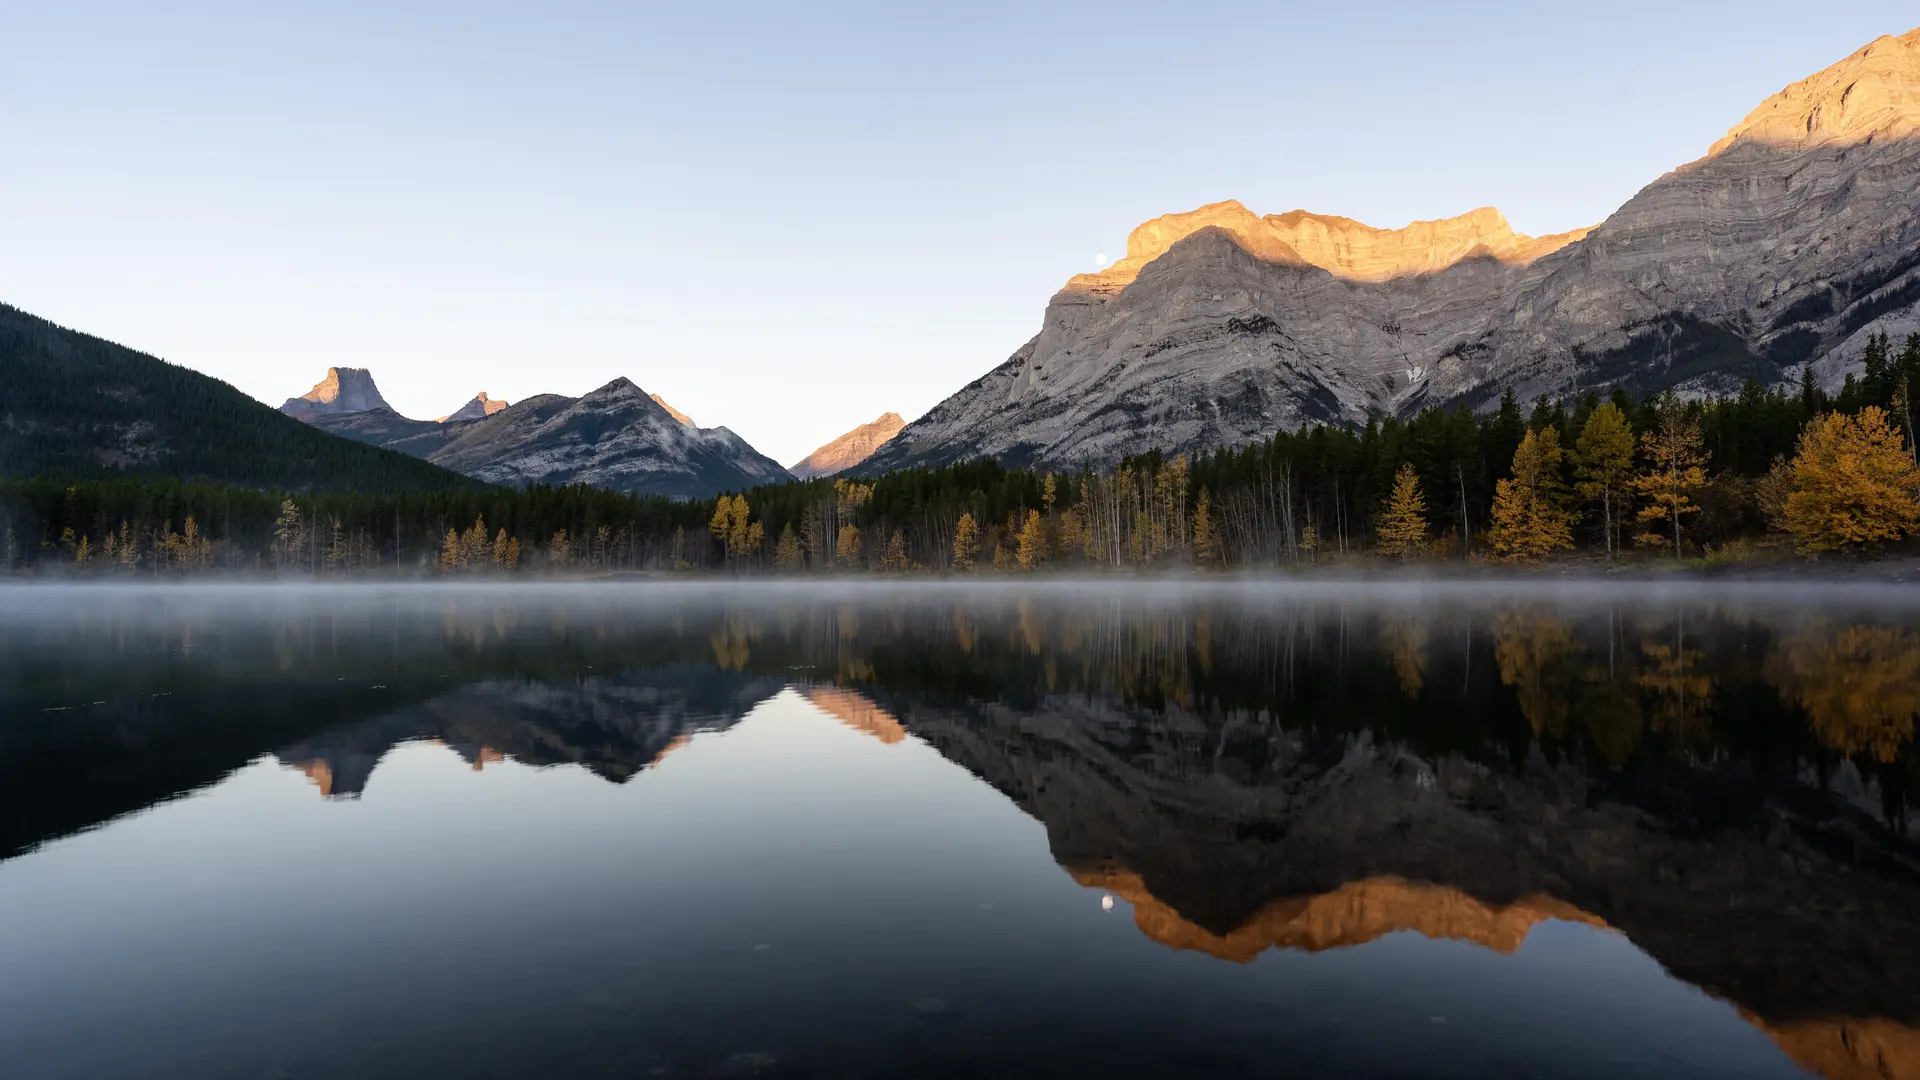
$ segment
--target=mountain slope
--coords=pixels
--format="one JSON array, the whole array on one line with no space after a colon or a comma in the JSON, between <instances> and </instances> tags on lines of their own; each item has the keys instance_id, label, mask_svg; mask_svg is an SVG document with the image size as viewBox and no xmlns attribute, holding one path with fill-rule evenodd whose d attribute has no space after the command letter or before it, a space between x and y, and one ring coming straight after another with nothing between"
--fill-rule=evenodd
<instances>
[{"instance_id":1,"label":"mountain slope","mask_svg":"<svg viewBox=\"0 0 1920 1080\"><path fill-rule=\"evenodd\" d=\"M616 490L699 498L723 491L790 479L791 474L725 428L702 429L685 425L626 378L620 378L576 400L551 394L524 400L484 420L471 424L450 442L428 454L431 461L473 476L502 484L585 483Z\"/></svg>"},{"instance_id":2,"label":"mountain slope","mask_svg":"<svg viewBox=\"0 0 1920 1080\"><path fill-rule=\"evenodd\" d=\"M406 455L337 438L263 405L224 382L109 342L64 328L0 303L0 475L58 473L79 476L118 472L219 481L247 486L367 491L432 490L475 486L471 480Z\"/></svg>"},{"instance_id":3,"label":"mountain slope","mask_svg":"<svg viewBox=\"0 0 1920 1080\"><path fill-rule=\"evenodd\" d=\"M1409 412L1431 403L1483 404L1511 385L1524 399L1620 385L1643 391L1724 392L1748 376L1790 382L1808 362L1829 386L1857 361L1863 334L1920 328L1920 31L1879 40L1764 103L1700 159L1656 180L1597 227L1536 239L1516 234L1492 209L1390 231L1300 211L1259 218L1234 201L1157 219L1133 231L1126 258L1101 273L1077 276L1051 299L1039 333L1005 362L943 402L874 455L867 469L946 463L977 456L1050 465L1106 461L1149 446L1185 451L1244 443L1307 421L1362 421L1368 414Z\"/></svg>"},{"instance_id":4,"label":"mountain slope","mask_svg":"<svg viewBox=\"0 0 1920 1080\"><path fill-rule=\"evenodd\" d=\"M866 460L904 428L906 423L897 413L887 412L871 422L859 426L817 449L787 470L797 478L805 479L832 475L853 467Z\"/></svg>"}]
</instances>

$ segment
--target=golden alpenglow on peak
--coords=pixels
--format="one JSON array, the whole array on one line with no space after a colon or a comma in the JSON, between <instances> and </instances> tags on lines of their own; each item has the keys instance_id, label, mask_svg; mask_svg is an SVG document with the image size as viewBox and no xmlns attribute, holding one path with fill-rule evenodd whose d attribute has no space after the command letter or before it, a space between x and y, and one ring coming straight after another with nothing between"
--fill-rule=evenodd
<instances>
[{"instance_id":1,"label":"golden alpenglow on peak","mask_svg":"<svg viewBox=\"0 0 1920 1080\"><path fill-rule=\"evenodd\" d=\"M1898 36L1882 36L1822 71L1789 86L1762 103L1708 150L1711 158L1744 141L1773 146L1810 146L1825 143L1860 144L1876 138L1907 138L1920 132L1920 28Z\"/></svg>"},{"instance_id":2,"label":"golden alpenglow on peak","mask_svg":"<svg viewBox=\"0 0 1920 1080\"><path fill-rule=\"evenodd\" d=\"M829 476L860 464L897 435L906 425L899 413L889 411L871 422L859 426L817 449L811 454L789 468L789 472L801 479Z\"/></svg>"},{"instance_id":3,"label":"golden alpenglow on peak","mask_svg":"<svg viewBox=\"0 0 1920 1080\"><path fill-rule=\"evenodd\" d=\"M650 399L683 425L689 427L694 427L698 426L691 417L674 407L658 394L649 394Z\"/></svg>"},{"instance_id":4,"label":"golden alpenglow on peak","mask_svg":"<svg viewBox=\"0 0 1920 1080\"><path fill-rule=\"evenodd\" d=\"M1379 229L1348 218L1297 210L1275 215L1257 216L1236 200L1226 200L1186 212L1164 215L1138 226L1129 236L1126 256L1101 271L1074 276L1067 290L1110 294L1130 284L1143 268L1186 238L1208 227L1228 231L1246 251L1266 261L1306 263L1351 281L1377 282L1439 271L1471 257L1490 257L1505 263L1526 264L1585 236L1589 227L1538 239L1514 231L1499 210L1486 206L1451 218L1413 222L1400 229Z\"/></svg>"}]
</instances>

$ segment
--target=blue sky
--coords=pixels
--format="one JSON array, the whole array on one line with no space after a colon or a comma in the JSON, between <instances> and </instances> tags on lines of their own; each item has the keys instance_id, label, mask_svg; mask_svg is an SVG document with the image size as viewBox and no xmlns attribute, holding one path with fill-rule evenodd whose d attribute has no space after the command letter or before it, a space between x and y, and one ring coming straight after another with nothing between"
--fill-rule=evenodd
<instances>
[{"instance_id":1,"label":"blue sky","mask_svg":"<svg viewBox=\"0 0 1920 1080\"><path fill-rule=\"evenodd\" d=\"M1391 226L1495 204L1524 232L1554 232L1599 220L1658 174L1695 157L1763 98L1878 36L1920 24L1912 3L1614 3L1600 5L1375 3L551 4L0 3L0 300L216 375L273 404L305 390L331 365L371 367L390 402L412 416L439 416L483 388L497 397L583 392L623 374L709 425L726 424L783 463L887 409L912 417L1002 360L1037 330L1047 296L1149 217L1231 197L1262 214L1300 208Z\"/></svg>"}]
</instances>

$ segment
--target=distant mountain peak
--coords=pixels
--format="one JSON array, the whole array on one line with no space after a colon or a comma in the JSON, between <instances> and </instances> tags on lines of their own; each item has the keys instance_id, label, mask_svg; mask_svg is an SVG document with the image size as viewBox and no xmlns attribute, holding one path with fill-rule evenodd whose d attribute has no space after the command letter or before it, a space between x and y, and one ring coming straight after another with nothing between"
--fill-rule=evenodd
<instances>
[{"instance_id":1,"label":"distant mountain peak","mask_svg":"<svg viewBox=\"0 0 1920 1080\"><path fill-rule=\"evenodd\" d=\"M832 475L853 467L866 460L895 436L905 427L905 421L897 412L886 412L873 421L855 428L821 447L788 469L796 477L802 479Z\"/></svg>"},{"instance_id":2,"label":"distant mountain peak","mask_svg":"<svg viewBox=\"0 0 1920 1080\"><path fill-rule=\"evenodd\" d=\"M688 427L699 427L691 417L674 407L658 394L651 394L651 399L677 421Z\"/></svg>"},{"instance_id":3,"label":"distant mountain peak","mask_svg":"<svg viewBox=\"0 0 1920 1080\"><path fill-rule=\"evenodd\" d=\"M483 419L508 407L509 403L504 400L491 398L485 391L480 391L476 396L454 412L439 418L436 422L449 423Z\"/></svg>"},{"instance_id":4,"label":"distant mountain peak","mask_svg":"<svg viewBox=\"0 0 1920 1080\"><path fill-rule=\"evenodd\" d=\"M329 367L324 378L304 395L289 399L281 408L282 412L295 416L348 413L391 408L380 393L368 369Z\"/></svg>"}]
</instances>

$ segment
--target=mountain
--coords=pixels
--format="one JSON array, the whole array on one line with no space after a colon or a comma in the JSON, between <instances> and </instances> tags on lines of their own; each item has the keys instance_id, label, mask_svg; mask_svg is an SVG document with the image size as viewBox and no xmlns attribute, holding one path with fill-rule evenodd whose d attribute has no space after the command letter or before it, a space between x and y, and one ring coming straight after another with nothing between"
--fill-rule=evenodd
<instances>
[{"instance_id":1,"label":"mountain","mask_svg":"<svg viewBox=\"0 0 1920 1080\"><path fill-rule=\"evenodd\" d=\"M1510 386L1522 399L1609 387L1719 394L1751 376L1769 384L1794 381L1806 364L1830 387L1858 363L1866 333L1920 330L1920 30L1880 39L1763 103L1701 158L1655 180L1598 226L1540 239L1519 234L1492 208L1391 230L1302 211L1259 217L1234 201L1158 218L1133 230L1125 258L1102 272L1076 276L1050 300L1040 332L1001 364L914 422L865 464L870 471L985 457L1050 465L1109 460L1148 446L1187 451L1244 443L1308 421L1361 422L1371 414L1407 414L1429 404L1485 405Z\"/></svg>"},{"instance_id":2,"label":"mountain","mask_svg":"<svg viewBox=\"0 0 1920 1080\"><path fill-rule=\"evenodd\" d=\"M356 368L329 368L324 378L304 395L290 399L281 406L281 412L298 417L362 412L374 409L391 409L378 390L369 371Z\"/></svg>"},{"instance_id":3,"label":"mountain","mask_svg":"<svg viewBox=\"0 0 1920 1080\"><path fill-rule=\"evenodd\" d=\"M474 398L452 413L437 419L439 423L459 422L482 419L508 407L508 402L490 398L485 391L481 391Z\"/></svg>"},{"instance_id":4,"label":"mountain","mask_svg":"<svg viewBox=\"0 0 1920 1080\"><path fill-rule=\"evenodd\" d=\"M674 407L658 394L650 394L650 399L658 405L677 421L688 427L697 427L692 418Z\"/></svg>"},{"instance_id":5,"label":"mountain","mask_svg":"<svg viewBox=\"0 0 1920 1080\"><path fill-rule=\"evenodd\" d=\"M226 383L142 353L48 322L0 303L0 475L58 474L77 476L123 473L291 489L348 489L372 493L475 487L472 481L406 455L333 437L260 403ZM330 371L336 389L352 390L352 376Z\"/></svg>"},{"instance_id":6,"label":"mountain","mask_svg":"<svg viewBox=\"0 0 1920 1080\"><path fill-rule=\"evenodd\" d=\"M796 478L803 479L833 475L864 462L903 429L906 422L896 413L888 411L872 422L861 425L820 447L788 469Z\"/></svg>"},{"instance_id":7,"label":"mountain","mask_svg":"<svg viewBox=\"0 0 1920 1080\"><path fill-rule=\"evenodd\" d=\"M502 484L583 483L611 489L697 498L723 491L791 479L787 471L724 427L707 429L688 426L625 378L617 379L579 399L546 394L522 401L485 419L465 426L455 437L427 455L429 460L469 475Z\"/></svg>"},{"instance_id":8,"label":"mountain","mask_svg":"<svg viewBox=\"0 0 1920 1080\"><path fill-rule=\"evenodd\" d=\"M541 394L510 405L481 394L439 422L404 418L383 402L369 373L355 369L330 369L327 378L305 397L290 400L282 409L296 409L301 420L332 434L424 459L471 477L502 484L583 483L615 490L693 498L791 479L791 474L726 428L698 428L689 417L622 377L581 398ZM344 408L341 403L367 405L362 409Z\"/></svg>"}]
</instances>

